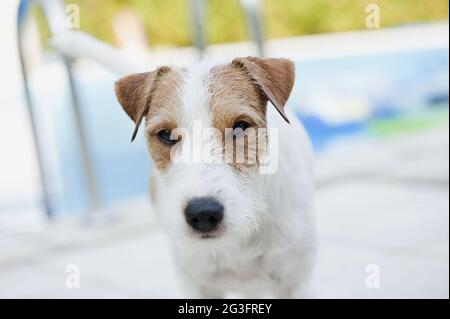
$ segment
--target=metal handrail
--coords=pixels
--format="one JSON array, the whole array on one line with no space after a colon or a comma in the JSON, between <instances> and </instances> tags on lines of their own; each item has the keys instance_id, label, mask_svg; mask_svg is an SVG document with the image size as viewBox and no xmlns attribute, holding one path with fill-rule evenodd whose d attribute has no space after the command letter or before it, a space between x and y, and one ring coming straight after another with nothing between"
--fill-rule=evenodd
<instances>
[{"instance_id":1,"label":"metal handrail","mask_svg":"<svg viewBox=\"0 0 450 319\"><path fill-rule=\"evenodd\" d=\"M260 0L240 0L241 5L245 13L247 19L247 23L253 40L256 44L258 55L262 57L265 55L264 42L264 35ZM191 0L191 11L193 27L194 43L198 50L203 55L207 47L205 32L205 0Z\"/></svg>"},{"instance_id":2,"label":"metal handrail","mask_svg":"<svg viewBox=\"0 0 450 319\"><path fill-rule=\"evenodd\" d=\"M54 215L53 208L51 204L50 183L48 180L45 167L45 162L41 145L41 139L35 113L34 105L30 89L28 75L24 53L23 33L26 19L32 5L39 5L44 12L44 16L49 26L50 31L53 35L59 33L67 31L65 23L65 11L64 2L60 0L21 0L19 4L17 23L17 39L20 63L24 86L26 101L38 163L40 174L40 179L44 200L44 207L48 217L50 218ZM85 134L84 125L80 110L78 96L72 70L72 59L62 54L61 54L68 78L71 103L75 117L76 131L82 159L82 167L86 180L90 210L97 210L101 205L101 199L95 176L94 167Z\"/></svg>"},{"instance_id":3,"label":"metal handrail","mask_svg":"<svg viewBox=\"0 0 450 319\"><path fill-rule=\"evenodd\" d=\"M193 27L194 43L202 57L206 49L206 39L204 23L205 21L205 0L190 0L191 7L191 11L192 21Z\"/></svg>"},{"instance_id":4,"label":"metal handrail","mask_svg":"<svg viewBox=\"0 0 450 319\"><path fill-rule=\"evenodd\" d=\"M240 0L241 4L246 14L247 20L251 34L255 43L257 47L258 53L260 57L264 57L265 53L264 43L265 41L263 26L263 22L261 6L261 0Z\"/></svg>"}]
</instances>

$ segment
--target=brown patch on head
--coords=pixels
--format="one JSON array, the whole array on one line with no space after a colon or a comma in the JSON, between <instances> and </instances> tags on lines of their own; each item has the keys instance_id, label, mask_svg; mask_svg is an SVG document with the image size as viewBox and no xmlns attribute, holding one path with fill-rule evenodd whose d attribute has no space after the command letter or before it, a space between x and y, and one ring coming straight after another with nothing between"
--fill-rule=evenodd
<instances>
[{"instance_id":1,"label":"brown patch on head","mask_svg":"<svg viewBox=\"0 0 450 319\"><path fill-rule=\"evenodd\" d=\"M179 126L180 121L179 116L179 106L181 102L179 94L180 88L183 81L183 75L178 71L173 71L165 75L160 81L157 89L154 93L146 120L146 133L147 143L155 165L159 170L163 171L170 167L172 163L170 155L172 147L178 147L178 145L172 146L162 143L157 134L162 130L167 130L171 131Z\"/></svg>"},{"instance_id":2,"label":"brown patch on head","mask_svg":"<svg viewBox=\"0 0 450 319\"><path fill-rule=\"evenodd\" d=\"M284 111L284 107L289 97L293 87L295 79L295 66L292 61L285 59L265 59L253 57L246 57L233 60L232 65L245 71L252 79L263 95L266 99L271 102L283 118L289 123L289 121Z\"/></svg>"},{"instance_id":3,"label":"brown patch on head","mask_svg":"<svg viewBox=\"0 0 450 319\"><path fill-rule=\"evenodd\" d=\"M227 128L233 128L237 121L242 120L250 121L250 124L260 127L266 127L266 115L265 102L253 81L244 71L229 65L215 67L211 71L212 79L210 87L211 98L210 105L213 116L213 126L223 132Z\"/></svg>"},{"instance_id":4,"label":"brown patch on head","mask_svg":"<svg viewBox=\"0 0 450 319\"><path fill-rule=\"evenodd\" d=\"M143 118L146 117L146 136L149 149L155 164L158 169L163 170L167 169L171 164L170 155L170 146L161 142L158 137L158 132L164 129L172 130L177 127L179 122L177 117L179 101L178 90L182 81L181 73L168 67L162 67L152 72L136 74L128 76L116 82L115 88L117 97L124 110L136 124L132 139L136 136L137 130Z\"/></svg>"},{"instance_id":5,"label":"brown patch on head","mask_svg":"<svg viewBox=\"0 0 450 319\"><path fill-rule=\"evenodd\" d=\"M257 168L260 160L260 153L263 149L260 147L266 145L266 141L257 136L259 129L266 128L266 102L251 77L244 71L231 65L217 66L211 70L212 79L210 87L211 99L210 105L213 117L212 122L213 126L221 132L224 149L225 160L229 163L239 172ZM244 122L249 124L249 128L240 136L233 137L232 129L240 122Z\"/></svg>"},{"instance_id":6,"label":"brown patch on head","mask_svg":"<svg viewBox=\"0 0 450 319\"><path fill-rule=\"evenodd\" d=\"M292 89L294 81L294 66L291 61L283 59L264 59L248 57L235 59L231 64L216 67L211 70L212 81L210 86L211 100L211 108L213 116L213 126L223 133L224 150L225 154L232 154L232 166L240 172L258 168L267 147L266 114L267 101L271 102L286 121L289 122L284 111L284 107ZM234 138L224 133L232 128L241 121L248 123L250 128L241 135L235 137L233 143L225 143L226 139Z\"/></svg>"}]
</instances>

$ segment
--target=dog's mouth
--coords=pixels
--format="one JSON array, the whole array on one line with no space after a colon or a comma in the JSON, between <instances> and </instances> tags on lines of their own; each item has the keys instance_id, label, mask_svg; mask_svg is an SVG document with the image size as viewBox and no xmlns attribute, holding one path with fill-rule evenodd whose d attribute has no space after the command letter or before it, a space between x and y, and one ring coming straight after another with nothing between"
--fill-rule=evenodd
<instances>
[{"instance_id":1,"label":"dog's mouth","mask_svg":"<svg viewBox=\"0 0 450 319\"><path fill-rule=\"evenodd\" d=\"M202 239L214 239L218 237L216 234L203 234L199 237Z\"/></svg>"},{"instance_id":2,"label":"dog's mouth","mask_svg":"<svg viewBox=\"0 0 450 319\"><path fill-rule=\"evenodd\" d=\"M208 232L201 232L194 230L191 229L190 234L193 238L200 240L209 240L220 239L222 236L224 232L224 227L219 227L218 229Z\"/></svg>"}]
</instances>

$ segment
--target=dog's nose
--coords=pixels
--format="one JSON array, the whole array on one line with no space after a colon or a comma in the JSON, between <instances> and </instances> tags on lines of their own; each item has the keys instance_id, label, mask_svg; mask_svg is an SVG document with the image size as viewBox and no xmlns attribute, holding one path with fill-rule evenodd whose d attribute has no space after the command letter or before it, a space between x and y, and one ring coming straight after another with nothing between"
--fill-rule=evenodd
<instances>
[{"instance_id":1,"label":"dog's nose","mask_svg":"<svg viewBox=\"0 0 450 319\"><path fill-rule=\"evenodd\" d=\"M224 208L222 204L214 198L210 197L201 197L199 198L195 198L189 201L185 209L185 217L188 224L194 229L201 232L208 232L214 230L219 225L223 218L224 212Z\"/></svg>"}]
</instances>

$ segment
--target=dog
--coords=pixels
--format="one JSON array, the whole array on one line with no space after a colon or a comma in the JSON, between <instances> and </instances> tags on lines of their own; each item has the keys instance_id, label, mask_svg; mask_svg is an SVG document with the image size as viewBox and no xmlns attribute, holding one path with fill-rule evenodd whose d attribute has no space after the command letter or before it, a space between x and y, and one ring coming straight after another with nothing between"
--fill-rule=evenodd
<instances>
[{"instance_id":1,"label":"dog","mask_svg":"<svg viewBox=\"0 0 450 319\"><path fill-rule=\"evenodd\" d=\"M150 155L154 164L150 186L151 200L159 220L170 240L175 266L189 297L198 298L224 298L231 292L243 297L311 298L310 281L316 252L314 218L313 156L310 140L304 128L294 113L285 107L293 87L295 78L295 64L287 59L243 57L220 64L204 62L185 68L162 66L152 71L128 75L115 82L115 92L119 103L135 125L133 140L141 123L145 124L144 133ZM117 55L113 50L98 46L89 52L102 52L103 59Z\"/></svg>"},{"instance_id":2,"label":"dog","mask_svg":"<svg viewBox=\"0 0 450 319\"><path fill-rule=\"evenodd\" d=\"M187 69L176 69L165 66L150 72L129 75L116 82L115 90L119 103L136 125L133 139L141 122L145 122L145 134L149 151L155 165L151 186L152 200L156 211L171 241L176 266L191 296L203 298L221 298L230 290L249 296L255 296L260 292L271 292L275 298L302 297L308 288L314 254L312 153L308 137L293 113L288 115L285 106L294 83L294 63L284 59L264 59L253 57L235 58L230 64L210 66L204 63ZM176 162L173 148L195 143L193 131L194 121L208 128L213 127L221 133L229 129L242 134L251 128L258 129L276 128L278 132L279 163L275 173L261 174L259 170L262 161L259 152L255 161L238 163L234 160L222 163ZM226 134L215 134L200 151L221 155L225 144ZM264 136L255 132L262 150L269 150L273 136L269 130ZM173 130L182 127L187 131L181 138L174 135ZM242 140L242 136L234 132L233 141Z\"/></svg>"}]
</instances>

